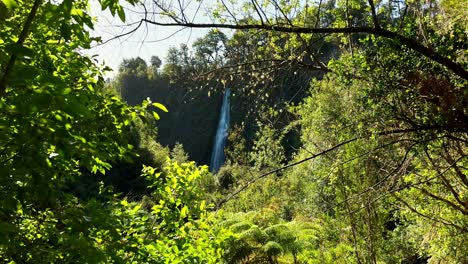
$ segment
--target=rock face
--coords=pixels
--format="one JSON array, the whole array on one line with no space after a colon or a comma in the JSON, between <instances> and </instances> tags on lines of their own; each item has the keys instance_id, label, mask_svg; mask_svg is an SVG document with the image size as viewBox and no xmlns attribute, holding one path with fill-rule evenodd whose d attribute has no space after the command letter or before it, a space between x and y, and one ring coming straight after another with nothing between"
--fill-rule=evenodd
<instances>
[{"instance_id":1,"label":"rock face","mask_svg":"<svg viewBox=\"0 0 468 264\"><path fill-rule=\"evenodd\" d=\"M216 133L219 113L222 103L222 90L211 91L211 96L207 96L210 91L210 86L205 86L201 88L195 89L179 84L173 84L163 77L150 80L144 77L140 77L132 75L126 75L121 77L118 83L123 99L127 102L133 105L138 104L148 97L154 102L160 103L166 106L169 111L168 113L160 112L161 119L156 122L157 132L158 136L157 141L171 149L178 143L182 144L184 149L189 155L189 159L195 161L199 164L209 164L212 152L212 146Z\"/></svg>"}]
</instances>

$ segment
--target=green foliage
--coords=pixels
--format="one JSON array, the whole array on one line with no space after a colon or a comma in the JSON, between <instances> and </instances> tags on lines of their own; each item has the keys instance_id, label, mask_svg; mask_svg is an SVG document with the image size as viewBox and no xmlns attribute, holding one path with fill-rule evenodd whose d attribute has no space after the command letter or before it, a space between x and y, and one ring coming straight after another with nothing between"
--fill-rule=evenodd
<instances>
[{"instance_id":1,"label":"green foliage","mask_svg":"<svg viewBox=\"0 0 468 264\"><path fill-rule=\"evenodd\" d=\"M155 67L157 70L162 64L162 63L161 59L157 56L152 56L150 62L151 62L151 66Z\"/></svg>"},{"instance_id":2,"label":"green foliage","mask_svg":"<svg viewBox=\"0 0 468 264\"><path fill-rule=\"evenodd\" d=\"M197 39L193 44L194 52L195 59L197 64L201 64L205 66L215 67L223 65L223 58L224 46L226 45L227 39L226 35L222 32L214 29L215 30L211 30L202 38Z\"/></svg>"},{"instance_id":3,"label":"green foliage","mask_svg":"<svg viewBox=\"0 0 468 264\"><path fill-rule=\"evenodd\" d=\"M116 84L111 88L105 88L101 70L94 61L78 52L100 39L90 37L87 28L93 28L93 20L88 13L86 0L42 3L35 13L32 1L2 0L0 6L0 56L2 87L0 103L0 257L3 262L18 263L296 263L390 263L426 261L433 263L463 263L468 262L466 240L468 227L467 182L466 79L432 60L438 55L422 57L411 45L401 46L403 38L392 39L360 34L290 34L272 31L238 30L229 38L216 29L194 42L192 49L185 45L170 49L161 72L161 60L153 56L149 65L140 58L123 60ZM457 1L403 1L375 1L378 26L406 36L466 69L466 16ZM366 0L340 0L302 6L302 1L246 3L239 4L247 18L236 23L265 23L266 15L257 22L258 8L277 10L285 16L274 18L277 24L294 24L312 27L377 27ZM217 119L221 88L232 88L234 130L230 131L229 160L216 176L188 161L192 156L203 162L208 160ZM124 8L115 0L101 0L101 7L125 20ZM262 173L286 164L288 160L299 161L313 155L312 160L259 179ZM226 198L222 211L215 218L209 205ZM299 128L301 148L294 144L293 128ZM296 104L288 113L280 111L288 103ZM216 4L215 19L226 19L220 13ZM144 98L161 98L163 105ZM310 69L326 71L323 75L313 74ZM116 94L120 94L132 107L122 102ZM207 79L195 79L203 71ZM24 23L32 15L33 24ZM308 95L304 88L310 84Z\"/></svg>"},{"instance_id":4,"label":"green foliage","mask_svg":"<svg viewBox=\"0 0 468 264\"><path fill-rule=\"evenodd\" d=\"M459 102L451 99L449 104L454 112L444 110L444 97L458 92L458 78L439 77L431 63L417 65L426 72L413 76L415 62L421 60L410 53L403 57L393 53L392 47L381 44L375 50L368 47L365 54L343 54L340 58L329 63L334 72L323 79L312 83L311 96L295 110L301 117L302 138L305 151L299 154L299 159L353 138L357 140L342 147L333 152L315 159L313 163L295 168L290 177L296 184L307 186L301 192L301 198L310 202L307 212L314 214L327 214L349 225L352 233L350 242L354 249L355 260L394 262L396 253L398 259L427 258L433 261L463 262L466 254L459 254L440 246L440 242L429 243L423 250L420 245L426 243L425 237L436 234L465 232L464 209L452 202L465 193L464 187L454 181L458 177L453 174L464 161L456 162L452 156L463 159L465 151L458 140L444 140L439 138L442 133L464 138L467 134L457 129L461 124L452 115L458 111ZM411 133L390 133L382 135L381 131L389 131L398 129L415 130ZM457 237L446 238L456 248L462 247ZM352 64L357 78L346 77ZM435 91L443 85L448 93L444 96ZM384 220L395 211L400 213L392 220ZM442 172L440 168L449 168L448 159L455 168ZM434 100L427 100L428 92L424 89L430 89ZM411 239L403 240L409 232ZM430 86L425 77L432 80ZM438 250L429 245L438 245ZM461 93L456 97L463 100ZM439 227L434 233L434 225ZM392 244L387 243L390 236Z\"/></svg>"},{"instance_id":5,"label":"green foliage","mask_svg":"<svg viewBox=\"0 0 468 264\"><path fill-rule=\"evenodd\" d=\"M149 186L156 190L153 196L153 201L154 205L151 208L151 214L155 216L154 223L154 237L150 240L152 245L156 248L156 252L150 252L154 257L156 262L174 263L187 262L192 263L197 262L216 263L218 260L222 251L219 247L222 240L219 231L212 228L210 224L210 219L207 213L207 205L202 199L202 194L197 188L195 182L204 174L208 172L208 167L197 168L194 163L177 164L169 162L163 174L156 172L152 167L146 167L143 171L143 176L147 177L153 183ZM145 234L148 234L148 230L145 230ZM155 237L159 238L154 241Z\"/></svg>"},{"instance_id":6,"label":"green foliage","mask_svg":"<svg viewBox=\"0 0 468 264\"><path fill-rule=\"evenodd\" d=\"M221 188L227 190L227 189L231 189L237 181L233 173L232 169L228 166L222 166L216 175L218 184L220 187Z\"/></svg>"},{"instance_id":7,"label":"green foliage","mask_svg":"<svg viewBox=\"0 0 468 264\"><path fill-rule=\"evenodd\" d=\"M251 163L248 156L247 145L247 140L245 139L241 126L235 125L230 128L227 140L228 144L225 149L226 160L234 164L247 166Z\"/></svg>"},{"instance_id":8,"label":"green foliage","mask_svg":"<svg viewBox=\"0 0 468 264\"><path fill-rule=\"evenodd\" d=\"M320 223L313 236L321 238L301 245L301 255L306 263L404 263L428 262L465 263L467 254L462 238L467 236L466 177L466 80L432 60L401 44L398 40L360 34L326 36L330 48L339 44L340 50L326 65L328 73L313 80L307 97L291 111L297 115L297 121L285 129L300 128L301 147L292 160L299 161L332 148L333 150L277 174L255 181L260 172L280 166L287 156L282 145L287 139L284 132L278 134L276 115L256 104L261 113L257 118L265 124L249 132L257 137L251 144L244 142L253 138L239 136L238 130L249 130L248 124L231 131L231 143L228 154L230 161L228 179L234 178L236 183L223 191L236 193L222 208L233 212L250 211L264 215L261 226L251 220L232 225L232 230L238 237L227 250L227 258L245 262L264 263L287 262L287 249L279 242L270 243L274 252L284 252L277 260L257 251L261 246L264 251L267 240L254 240L263 237L259 231L264 231L270 236L269 226L278 232L286 222ZM448 1L422 3L415 1L404 1L404 7L393 1L374 2L380 26L408 37L466 68L466 23L462 23L463 10L455 11L456 2ZM302 39L309 43L322 36L286 34L275 32L239 31L229 40L226 53L233 52L232 61L241 63L257 59L277 58L287 61L299 58L299 63L309 63ZM318 25L341 27L372 26L374 22L367 1L328 1L321 6L313 6L294 18L297 25ZM250 79L240 75L235 82L262 80L260 87L276 88L265 80L276 77L274 73L256 75L259 67L263 70L274 63L258 63L250 68ZM243 162L242 152L249 152L250 160ZM245 184L250 186L237 195L236 190ZM246 12L252 11L252 17L258 16L251 4ZM290 10L295 3L286 3L283 10ZM241 23L261 23L251 19ZM352 142L334 148L348 139ZM250 96L260 92L246 90ZM255 54L249 53L249 49L257 50ZM276 110L272 99L270 107ZM406 12L402 21L403 7Z\"/></svg>"},{"instance_id":9,"label":"green foliage","mask_svg":"<svg viewBox=\"0 0 468 264\"><path fill-rule=\"evenodd\" d=\"M163 169L164 177L153 168L145 167L143 175L157 191L143 203L135 202L115 198L103 203L93 199L85 202L74 199L62 207L60 213L46 210L37 215L28 215L20 208L17 213L22 216L16 223L17 231L11 227L7 233L2 232L9 240L9 244L1 245L0 252L4 261L44 263L58 262L125 263L139 263L146 262L169 263L196 262L217 263L221 253L220 246L223 233L212 229L210 216L206 212L206 204L198 198L202 195L193 184L207 168L196 168L193 163L180 164L168 162L168 166ZM20 230L21 236L14 234ZM25 246L29 250L22 250ZM73 250L62 250L69 248Z\"/></svg>"},{"instance_id":10,"label":"green foliage","mask_svg":"<svg viewBox=\"0 0 468 264\"><path fill-rule=\"evenodd\" d=\"M190 76L189 72L182 74L182 79L171 85L171 76L164 74L164 68L161 73L140 75L130 72L120 72L116 80L113 84L113 89L122 96L122 99L132 105L139 104L148 97L158 101L169 108L167 113L160 113L161 120L156 123L158 130L158 140L162 145L171 148L175 148L178 142L184 146L184 150L190 159L194 160L200 164L207 164L210 159L213 136L216 130L219 107L222 99L221 93L212 94L211 98L206 96L208 88L204 87L199 90L193 87L199 84L194 82ZM172 76L175 78L180 78L180 76ZM185 82L191 82L187 85Z\"/></svg>"},{"instance_id":11,"label":"green foliage","mask_svg":"<svg viewBox=\"0 0 468 264\"><path fill-rule=\"evenodd\" d=\"M147 63L142 58L138 57L137 58L125 59L122 62L119 68L119 72L122 72L134 74L138 76L146 76L147 67Z\"/></svg>"},{"instance_id":12,"label":"green foliage","mask_svg":"<svg viewBox=\"0 0 468 264\"><path fill-rule=\"evenodd\" d=\"M171 152L171 156L173 160L179 163L183 163L187 162L189 158L187 154L184 150L183 145L179 143L176 143L176 144L172 150Z\"/></svg>"},{"instance_id":13,"label":"green foliage","mask_svg":"<svg viewBox=\"0 0 468 264\"><path fill-rule=\"evenodd\" d=\"M285 160L284 148L281 144L282 136L278 136L276 131L270 127L264 125L257 133L257 137L254 143L250 156L251 161L254 165L254 168L259 171L263 171L270 170L277 167L281 166Z\"/></svg>"},{"instance_id":14,"label":"green foliage","mask_svg":"<svg viewBox=\"0 0 468 264\"><path fill-rule=\"evenodd\" d=\"M87 0L40 3L35 13L32 1L16 1L14 12L10 9L6 19L0 20L0 61L3 71L0 76L7 86L0 100L0 176L0 256L1 261L8 263L173 263L190 262L217 263L222 251L219 246L223 234L212 228L211 220L197 184L201 176L207 174L207 168L198 168L192 163L178 164L168 160L160 161L168 156L167 151L154 141L153 134L145 130L158 115L147 108L152 107L167 113L163 105L145 100L141 105L130 106L105 89L101 70L91 58L82 55L78 50L90 47L93 40L86 29L94 26L87 10ZM143 176L150 188L143 202L132 201L114 192L110 186L100 182L97 192L80 196L75 188L86 182L97 183L102 175L134 157L139 154L138 162L151 164L164 169L144 168ZM118 1L100 1L101 6L124 20L125 15ZM18 43L18 30L26 32L24 43ZM29 13L33 19L32 25L23 24ZM11 75L4 74L11 69ZM13 7L10 0L8 6Z\"/></svg>"},{"instance_id":15,"label":"green foliage","mask_svg":"<svg viewBox=\"0 0 468 264\"><path fill-rule=\"evenodd\" d=\"M337 226L338 223L332 221L328 222L318 219L297 218L293 221L287 222L279 218L273 217L265 220L265 215L266 211L253 212L230 214L226 213L222 214L222 220L219 225L232 231L234 236L224 241L224 249L225 247L224 259L230 263L334 263L349 263L350 260L351 250L343 241L346 237L347 230L343 227Z\"/></svg>"}]
</instances>

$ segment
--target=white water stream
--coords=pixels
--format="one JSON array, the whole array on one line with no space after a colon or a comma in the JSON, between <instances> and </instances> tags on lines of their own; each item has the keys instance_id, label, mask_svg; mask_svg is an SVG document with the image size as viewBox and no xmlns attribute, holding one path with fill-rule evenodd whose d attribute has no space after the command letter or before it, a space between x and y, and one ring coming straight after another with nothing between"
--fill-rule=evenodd
<instances>
[{"instance_id":1,"label":"white water stream","mask_svg":"<svg viewBox=\"0 0 468 264\"><path fill-rule=\"evenodd\" d=\"M224 150L226 143L228 134L230 119L230 89L226 89L224 94L222 106L219 121L212 153L211 160L210 168L213 173L217 172L222 165L224 164L225 160L225 155Z\"/></svg>"}]
</instances>

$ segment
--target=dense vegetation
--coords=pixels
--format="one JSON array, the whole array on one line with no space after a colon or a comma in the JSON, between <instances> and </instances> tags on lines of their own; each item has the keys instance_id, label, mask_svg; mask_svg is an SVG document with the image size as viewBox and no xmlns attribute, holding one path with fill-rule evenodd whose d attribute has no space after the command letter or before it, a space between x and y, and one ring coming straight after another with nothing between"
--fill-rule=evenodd
<instances>
[{"instance_id":1,"label":"dense vegetation","mask_svg":"<svg viewBox=\"0 0 468 264\"><path fill-rule=\"evenodd\" d=\"M202 24L186 19L184 2L174 5L161 1L152 1L143 8L170 18L172 22L142 19L140 23L213 28L207 35L195 41L191 47L184 45L170 49L163 61L154 55L148 63L140 58L126 58L122 63L115 80L104 82L103 68L80 51L101 40L90 36L94 21L89 15L88 0L43 1L1 0L0 8L0 259L6 263L468 263L468 257L468 88L468 23L465 1L363 1L359 0L302 2L253 1L243 3L240 13L234 12L237 1L212 4L213 24ZM207 171L223 92L226 87L232 90L232 122L226 150L227 163L214 175ZM101 0L99 5L125 21L125 9L115 0ZM136 8L145 3L134 0L126 0ZM229 33L216 29L224 27L235 29Z\"/></svg>"}]
</instances>

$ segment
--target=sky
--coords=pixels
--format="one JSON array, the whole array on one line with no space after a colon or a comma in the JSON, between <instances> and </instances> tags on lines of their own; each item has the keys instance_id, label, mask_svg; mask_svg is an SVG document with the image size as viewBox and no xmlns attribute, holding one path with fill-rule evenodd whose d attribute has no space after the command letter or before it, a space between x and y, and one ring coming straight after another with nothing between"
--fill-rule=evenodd
<instances>
[{"instance_id":1,"label":"sky","mask_svg":"<svg viewBox=\"0 0 468 264\"><path fill-rule=\"evenodd\" d=\"M176 47L183 43L189 45L207 33L209 29L186 29L179 27L163 27L144 24L135 32L120 38L109 40L130 31L137 26L131 24L139 20L142 16L140 8L129 5L125 5L126 15L126 22L122 23L118 17L113 17L109 10L102 11L98 3L94 0L91 4L91 15L97 19L92 36L101 36L104 43L96 45L84 53L91 55L98 55L97 59L101 62L112 68L114 71L106 74L106 77L114 77L122 60L128 58L141 57L149 63L151 56L155 55L161 58L163 62L169 48Z\"/></svg>"}]
</instances>

